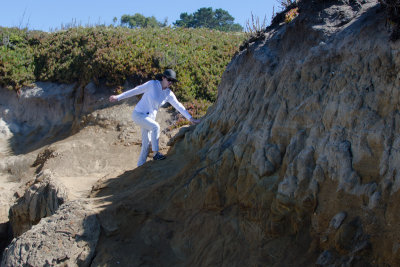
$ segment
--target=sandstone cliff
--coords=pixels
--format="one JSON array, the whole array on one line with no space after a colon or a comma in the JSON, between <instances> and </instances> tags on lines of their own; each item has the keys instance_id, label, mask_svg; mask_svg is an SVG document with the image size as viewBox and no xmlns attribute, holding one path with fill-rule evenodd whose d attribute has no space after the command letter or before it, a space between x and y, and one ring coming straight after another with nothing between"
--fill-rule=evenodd
<instances>
[{"instance_id":1,"label":"sandstone cliff","mask_svg":"<svg viewBox=\"0 0 400 267\"><path fill-rule=\"evenodd\" d=\"M299 1L299 17L288 24L277 21L264 33L253 39L235 56L223 75L218 94L218 99L199 125L187 128L178 133L165 161L149 162L139 168L127 171L111 179L102 179L92 188L91 204L102 227L91 265L98 266L364 266L400 266L399 190L400 186L400 131L399 94L400 42L390 43L384 13L376 1Z\"/></svg>"},{"instance_id":2,"label":"sandstone cliff","mask_svg":"<svg viewBox=\"0 0 400 267\"><path fill-rule=\"evenodd\" d=\"M184 139L175 145L166 161L153 163L127 173L115 180L105 182L92 195L106 197L113 203L99 214L100 218L114 218L113 226L103 232L103 241L98 244L94 265L115 264L114 260L127 264L220 266L239 265L254 266L311 266L316 265L395 266L400 264L399 251L398 201L399 197L399 92L400 78L398 74L400 64L399 43L391 43L380 6L374 1L355 2L335 1L304 1L299 4L300 15L290 24L274 24L266 33L253 41L234 58L225 71L219 90L218 101L199 125L186 132Z\"/></svg>"}]
</instances>

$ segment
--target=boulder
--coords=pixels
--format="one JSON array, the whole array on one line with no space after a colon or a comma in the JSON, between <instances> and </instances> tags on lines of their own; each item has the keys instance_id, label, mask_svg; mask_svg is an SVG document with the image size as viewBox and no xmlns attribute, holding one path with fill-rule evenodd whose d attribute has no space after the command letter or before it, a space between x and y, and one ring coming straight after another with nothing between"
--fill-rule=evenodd
<instances>
[{"instance_id":1,"label":"boulder","mask_svg":"<svg viewBox=\"0 0 400 267\"><path fill-rule=\"evenodd\" d=\"M49 217L43 219L29 230L18 237L13 239L11 243L4 251L1 267L22 266L81 266L79 267L89 266L93 257L100 232L100 226L95 215L87 210L87 203L80 201L74 201L63 204L55 214Z\"/></svg>"},{"instance_id":2,"label":"boulder","mask_svg":"<svg viewBox=\"0 0 400 267\"><path fill-rule=\"evenodd\" d=\"M49 170L45 170L37 175L36 179L28 183L24 195L20 197L10 209L9 214L10 223L14 237L17 237L28 230L34 225L38 223L43 218L53 215L57 210L68 198L67 189L60 183L52 178L52 174Z\"/></svg>"}]
</instances>

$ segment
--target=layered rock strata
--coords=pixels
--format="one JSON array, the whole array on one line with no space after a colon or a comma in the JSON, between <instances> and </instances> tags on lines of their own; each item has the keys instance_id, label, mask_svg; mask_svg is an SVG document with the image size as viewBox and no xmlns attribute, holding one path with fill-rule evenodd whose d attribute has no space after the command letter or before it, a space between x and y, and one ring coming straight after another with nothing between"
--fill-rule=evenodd
<instances>
[{"instance_id":1,"label":"layered rock strata","mask_svg":"<svg viewBox=\"0 0 400 267\"><path fill-rule=\"evenodd\" d=\"M148 264L161 264L168 254L166 265L226 266L230 265L265 266L339 266L400 265L398 215L400 155L398 151L400 125L399 121L400 49L399 43L391 43L383 11L375 1L299 1L299 17L287 24L277 21L263 34L251 40L227 67L220 85L217 103L211 108L201 124L186 132L184 139L171 150L166 161L153 163L119 177L118 181L104 183L93 196L108 196L113 202L99 217L114 217L118 222L108 228L108 236L100 243L94 263L113 265L113 258L123 263Z\"/></svg>"},{"instance_id":2,"label":"layered rock strata","mask_svg":"<svg viewBox=\"0 0 400 267\"><path fill-rule=\"evenodd\" d=\"M9 215L10 223L12 227L13 236L17 237L30 229L34 225L38 223L42 218L52 216L58 209L58 208L68 200L68 192L64 185L56 181L49 170L42 171L44 172L39 173L35 180L28 183L25 192L10 209Z\"/></svg>"},{"instance_id":3,"label":"layered rock strata","mask_svg":"<svg viewBox=\"0 0 400 267\"><path fill-rule=\"evenodd\" d=\"M13 239L11 243L4 252L1 266L90 266L98 239L100 230L100 226L96 217L93 213L88 212L87 204L83 201L73 201L62 205L55 215L43 219L30 230L26 232L19 237Z\"/></svg>"}]
</instances>

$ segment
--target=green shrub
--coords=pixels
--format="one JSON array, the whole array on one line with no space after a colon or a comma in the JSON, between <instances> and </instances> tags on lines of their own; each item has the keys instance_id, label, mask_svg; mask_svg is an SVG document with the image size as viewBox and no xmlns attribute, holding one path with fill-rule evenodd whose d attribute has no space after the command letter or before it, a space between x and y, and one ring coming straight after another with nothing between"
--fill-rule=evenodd
<instances>
[{"instance_id":1,"label":"green shrub","mask_svg":"<svg viewBox=\"0 0 400 267\"><path fill-rule=\"evenodd\" d=\"M298 12L298 7L294 8L293 8L288 11L285 15L285 23L290 23L293 19L297 17L299 13Z\"/></svg>"},{"instance_id":2,"label":"green shrub","mask_svg":"<svg viewBox=\"0 0 400 267\"><path fill-rule=\"evenodd\" d=\"M64 83L79 83L82 87L91 81L98 83L104 83L120 93L127 80L137 84L153 78L167 68L173 68L177 73L179 82L173 85L174 92L194 117L202 117L217 95L217 88L223 72L245 37L243 33L222 32L208 29L162 28L129 29L121 27L76 27L51 33L21 30L14 28L0 28L0 86L19 91L25 86L29 86L36 81L44 81ZM189 123L182 117L177 120L175 127Z\"/></svg>"},{"instance_id":3,"label":"green shrub","mask_svg":"<svg viewBox=\"0 0 400 267\"><path fill-rule=\"evenodd\" d=\"M26 31L13 28L0 28L0 86L10 89L13 89L18 91L24 86L30 85L35 79L33 74L34 66L34 59L32 50L27 41L27 33Z\"/></svg>"},{"instance_id":4,"label":"green shrub","mask_svg":"<svg viewBox=\"0 0 400 267\"><path fill-rule=\"evenodd\" d=\"M245 37L243 33L229 33L206 29L162 28L129 29L121 27L112 27L99 26L95 27L77 27L52 33L2 28L2 36L10 36L7 44L1 42L0 51L0 85L18 90L23 86L36 81L46 81L64 83L78 83L84 85L91 81L98 83L103 82L112 87L121 86L133 76L138 83L155 77L155 74L160 73L166 68L173 68L177 72L179 81L173 88L178 98L182 101L191 101L195 99L202 99L213 102L216 98L218 85L223 71Z\"/></svg>"},{"instance_id":5,"label":"green shrub","mask_svg":"<svg viewBox=\"0 0 400 267\"><path fill-rule=\"evenodd\" d=\"M211 103L205 100L192 100L194 101L184 103L186 110L190 113L192 117L196 118L200 118L204 116L211 105ZM169 130L176 129L174 128L179 128L185 125L189 125L190 123L189 121L180 114L177 114L177 119L174 123L173 125L169 126Z\"/></svg>"}]
</instances>

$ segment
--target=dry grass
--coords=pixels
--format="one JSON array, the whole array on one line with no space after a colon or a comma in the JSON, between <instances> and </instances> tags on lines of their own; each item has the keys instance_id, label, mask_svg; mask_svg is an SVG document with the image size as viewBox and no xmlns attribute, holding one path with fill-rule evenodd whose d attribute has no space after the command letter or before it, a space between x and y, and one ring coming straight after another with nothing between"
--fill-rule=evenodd
<instances>
[{"instance_id":1,"label":"dry grass","mask_svg":"<svg viewBox=\"0 0 400 267\"><path fill-rule=\"evenodd\" d=\"M255 17L251 12L251 21L249 20L247 20L245 30L246 35L247 39L252 39L250 38L255 37L261 35L264 31L266 27L266 17L264 17L263 21L260 21L259 17Z\"/></svg>"}]
</instances>

